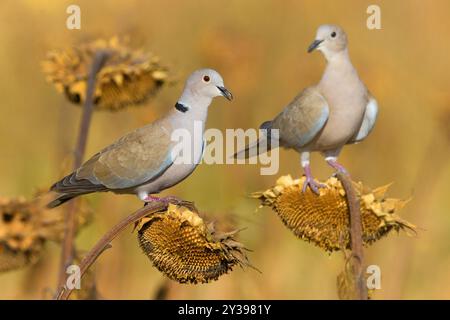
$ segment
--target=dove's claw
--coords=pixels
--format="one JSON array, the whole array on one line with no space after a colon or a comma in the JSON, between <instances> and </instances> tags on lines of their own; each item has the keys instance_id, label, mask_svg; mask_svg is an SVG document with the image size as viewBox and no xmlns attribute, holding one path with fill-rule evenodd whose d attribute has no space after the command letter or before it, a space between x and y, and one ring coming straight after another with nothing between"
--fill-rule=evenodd
<instances>
[{"instance_id":1,"label":"dove's claw","mask_svg":"<svg viewBox=\"0 0 450 320\"><path fill-rule=\"evenodd\" d=\"M322 188L326 187L326 185L316 182L313 177L311 173L311 171L309 165L307 165L304 167L305 175L305 180L303 184L302 192L306 192L307 189L309 185L310 190L318 195L319 195L319 189Z\"/></svg>"},{"instance_id":2,"label":"dove's claw","mask_svg":"<svg viewBox=\"0 0 450 320\"><path fill-rule=\"evenodd\" d=\"M308 176L303 184L302 192L306 192L308 185L311 190L312 191L318 195L320 194L319 190L320 188L324 188L327 186L325 185L317 182L312 178L308 178Z\"/></svg>"},{"instance_id":3,"label":"dove's claw","mask_svg":"<svg viewBox=\"0 0 450 320\"><path fill-rule=\"evenodd\" d=\"M167 204L172 203L172 204L176 204L176 205L180 204L184 202L183 200L175 196L170 196L163 198L164 200L162 201L166 201Z\"/></svg>"},{"instance_id":4,"label":"dove's claw","mask_svg":"<svg viewBox=\"0 0 450 320\"><path fill-rule=\"evenodd\" d=\"M182 202L182 200L174 196L162 197L158 197L150 195L148 195L142 200L146 203L156 202L160 202L165 204L168 205L169 203L178 204Z\"/></svg>"}]
</instances>

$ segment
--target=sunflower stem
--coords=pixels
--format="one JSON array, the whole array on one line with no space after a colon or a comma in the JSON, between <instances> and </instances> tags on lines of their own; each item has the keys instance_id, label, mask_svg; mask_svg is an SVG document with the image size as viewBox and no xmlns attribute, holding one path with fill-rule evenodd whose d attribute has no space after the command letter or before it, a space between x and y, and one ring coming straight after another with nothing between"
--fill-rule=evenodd
<instances>
[{"instance_id":1,"label":"sunflower stem","mask_svg":"<svg viewBox=\"0 0 450 320\"><path fill-rule=\"evenodd\" d=\"M94 57L88 77L87 84L85 101L82 116L78 133L78 137L74 157L74 170L76 170L82 163L87 141L94 105L94 94L97 75L104 65L109 56L107 51L102 50L97 52ZM74 243L76 224L76 219L77 201L75 200L69 203L65 215L65 230L63 242L58 282L58 287L60 288L64 286L66 279L66 268L71 265L73 261L75 249Z\"/></svg>"},{"instance_id":2,"label":"sunflower stem","mask_svg":"<svg viewBox=\"0 0 450 320\"><path fill-rule=\"evenodd\" d=\"M346 199L350 213L350 230L351 252L350 260L351 264L352 274L354 278L354 285L355 299L360 300L367 300L368 298L367 287L365 281L363 266L364 266L363 259L364 258L363 251L362 226L361 217L360 204L354 188L353 183L349 175L341 173L337 173L337 177L341 182L344 188L346 195Z\"/></svg>"}]
</instances>

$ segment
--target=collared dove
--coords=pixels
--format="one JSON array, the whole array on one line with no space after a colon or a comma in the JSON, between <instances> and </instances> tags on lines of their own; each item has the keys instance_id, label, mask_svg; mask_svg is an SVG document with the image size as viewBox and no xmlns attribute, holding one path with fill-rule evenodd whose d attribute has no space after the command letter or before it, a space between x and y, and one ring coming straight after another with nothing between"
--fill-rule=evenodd
<instances>
[{"instance_id":1,"label":"collared dove","mask_svg":"<svg viewBox=\"0 0 450 320\"><path fill-rule=\"evenodd\" d=\"M124 136L99 152L87 161L79 168L52 186L51 190L59 194L57 198L48 204L50 208L55 207L75 197L89 193L110 191L120 194L135 194L143 201L165 201L165 198L159 198L151 195L158 193L179 183L191 174L202 158L204 146L203 134L199 136L194 134L195 123L200 124L203 133L209 105L214 97L223 96L232 101L232 95L224 86L223 80L219 73L211 69L203 69L194 72L187 80L182 94L172 111L165 116ZM193 161L175 161L180 154L173 151L177 142L173 140L172 133L178 129L183 130L190 133L191 139L190 144Z\"/></svg>"},{"instance_id":2,"label":"collared dove","mask_svg":"<svg viewBox=\"0 0 450 320\"><path fill-rule=\"evenodd\" d=\"M318 28L315 39L309 47L307 52L311 52L316 49L322 52L327 61L327 66L319 83L304 90L273 119L262 124L261 129L267 129L267 135L260 138L257 142L250 145L245 149L235 154L236 158L248 157L253 155L257 152L265 152L268 148L260 148L268 142L270 149L270 139L278 139L281 146L301 153L301 164L304 169L306 178L303 187L304 192L309 185L312 191L318 193L318 188L324 187L315 181L311 173L309 158L311 152L319 151L323 154L328 164L338 171L346 173L345 168L336 161L343 145L359 142L366 138L373 128L376 120L378 109L377 102L360 79L350 60L347 47L347 36L343 29L335 25L323 25Z\"/></svg>"}]
</instances>

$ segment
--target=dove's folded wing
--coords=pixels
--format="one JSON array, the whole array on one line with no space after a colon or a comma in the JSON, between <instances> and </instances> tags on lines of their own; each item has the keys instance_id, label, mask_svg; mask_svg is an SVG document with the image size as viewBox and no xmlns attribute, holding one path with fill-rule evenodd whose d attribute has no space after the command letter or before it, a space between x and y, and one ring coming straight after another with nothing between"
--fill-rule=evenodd
<instances>
[{"instance_id":1,"label":"dove's folded wing","mask_svg":"<svg viewBox=\"0 0 450 320\"><path fill-rule=\"evenodd\" d=\"M171 129L168 124L157 120L156 122L136 130L128 134L95 155L85 163L76 171L59 182L55 186L54 191L63 192L76 192L109 190L130 188L141 185L158 177L173 164L171 152L173 143L170 136Z\"/></svg>"},{"instance_id":2,"label":"dove's folded wing","mask_svg":"<svg viewBox=\"0 0 450 320\"><path fill-rule=\"evenodd\" d=\"M326 100L315 87L309 87L299 94L272 122L272 129L278 129L279 133L280 145L286 147L298 149L306 145L314 139L324 126L327 121L329 114L329 108Z\"/></svg>"}]
</instances>

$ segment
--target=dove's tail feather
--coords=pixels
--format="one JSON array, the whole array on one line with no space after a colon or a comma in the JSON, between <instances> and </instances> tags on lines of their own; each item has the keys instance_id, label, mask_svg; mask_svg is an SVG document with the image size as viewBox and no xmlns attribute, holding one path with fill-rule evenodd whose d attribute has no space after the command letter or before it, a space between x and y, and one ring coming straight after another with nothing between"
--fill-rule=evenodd
<instances>
[{"instance_id":1,"label":"dove's tail feather","mask_svg":"<svg viewBox=\"0 0 450 320\"><path fill-rule=\"evenodd\" d=\"M244 149L241 150L237 152L233 155L234 159L247 159L252 157L258 155L258 151L260 150L259 146L266 142L262 141L267 139L263 138L260 138L259 140L250 144Z\"/></svg>"},{"instance_id":2,"label":"dove's tail feather","mask_svg":"<svg viewBox=\"0 0 450 320\"><path fill-rule=\"evenodd\" d=\"M271 150L271 135L272 121L267 121L261 124L260 129L266 130L266 134L260 137L257 141L250 144L244 149L239 151L235 153L233 157L236 159L247 159L254 156L264 153Z\"/></svg>"},{"instance_id":3,"label":"dove's tail feather","mask_svg":"<svg viewBox=\"0 0 450 320\"><path fill-rule=\"evenodd\" d=\"M268 133L270 133L270 131L272 128L272 121L267 121L263 122L260 126L260 129L268 130Z\"/></svg>"},{"instance_id":4,"label":"dove's tail feather","mask_svg":"<svg viewBox=\"0 0 450 320\"><path fill-rule=\"evenodd\" d=\"M47 208L49 208L49 209L57 207L70 200L82 194L60 194L58 197L47 204Z\"/></svg>"},{"instance_id":5,"label":"dove's tail feather","mask_svg":"<svg viewBox=\"0 0 450 320\"><path fill-rule=\"evenodd\" d=\"M107 189L104 185L98 184L94 184L86 179L77 179L75 171L54 184L51 186L50 190L58 193L59 194L56 199L47 204L47 208L53 208L58 206L78 196L95 192L106 191Z\"/></svg>"}]
</instances>

